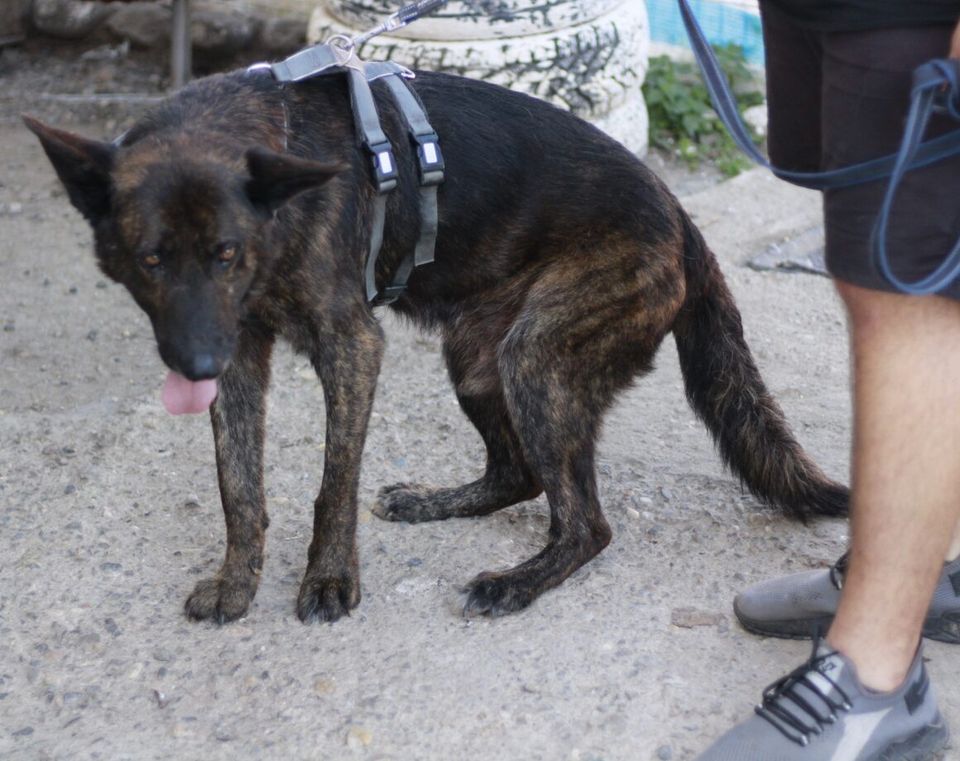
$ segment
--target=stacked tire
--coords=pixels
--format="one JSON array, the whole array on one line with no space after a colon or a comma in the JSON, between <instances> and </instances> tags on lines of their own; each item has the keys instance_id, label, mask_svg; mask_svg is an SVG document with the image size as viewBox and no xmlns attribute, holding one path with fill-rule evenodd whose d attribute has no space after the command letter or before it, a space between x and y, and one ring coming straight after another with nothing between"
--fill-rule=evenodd
<instances>
[{"instance_id":1,"label":"stacked tire","mask_svg":"<svg viewBox=\"0 0 960 761\"><path fill-rule=\"evenodd\" d=\"M548 100L597 125L640 155L647 146L647 115L641 91L647 61L649 38L645 2L636 0L451 0L442 10L403 29L371 40L359 53L369 60L392 60L414 68L443 71L489 81ZM308 36L313 44L339 33L353 36L376 25L402 4L399 0L324 0L312 15Z\"/></svg>"}]
</instances>

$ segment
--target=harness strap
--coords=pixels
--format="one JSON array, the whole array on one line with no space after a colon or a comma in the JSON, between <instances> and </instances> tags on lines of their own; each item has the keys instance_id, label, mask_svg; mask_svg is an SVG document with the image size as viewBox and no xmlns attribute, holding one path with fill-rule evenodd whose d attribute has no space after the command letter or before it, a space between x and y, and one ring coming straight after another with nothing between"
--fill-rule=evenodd
<instances>
[{"instance_id":1,"label":"harness strap","mask_svg":"<svg viewBox=\"0 0 960 761\"><path fill-rule=\"evenodd\" d=\"M438 228L438 186L443 182L445 165L439 144L439 137L429 122L421 102L403 77L386 77L385 82L407 124L408 133L415 148L419 172L420 192L420 225L419 238L413 253L404 258L390 283L379 297L378 303L390 303L402 294L415 267L433 262Z\"/></svg>"},{"instance_id":2,"label":"harness strap","mask_svg":"<svg viewBox=\"0 0 960 761\"><path fill-rule=\"evenodd\" d=\"M438 137L428 120L423 107L415 93L405 81L415 76L410 70L392 62L364 62L327 43L301 51L278 63L253 65L248 71L269 70L278 82L297 82L323 74L342 73L347 74L357 139L371 157L373 179L377 194L373 201L369 249L364 268L365 291L368 300L375 306L392 303L402 294L415 267L433 262L438 226L437 186L444 180L444 164ZM382 127L370 83L383 79L407 124L409 134L416 147L420 185L420 234L414 252L402 260L389 285L380 292L376 283L376 268L384 236L388 195L398 185L398 167L393 147Z\"/></svg>"}]
</instances>

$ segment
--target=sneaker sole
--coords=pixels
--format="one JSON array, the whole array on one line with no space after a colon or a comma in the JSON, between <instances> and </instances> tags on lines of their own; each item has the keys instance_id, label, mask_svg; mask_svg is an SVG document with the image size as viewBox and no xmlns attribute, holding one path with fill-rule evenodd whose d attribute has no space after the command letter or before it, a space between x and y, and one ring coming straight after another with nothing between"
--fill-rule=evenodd
<instances>
[{"instance_id":1,"label":"sneaker sole","mask_svg":"<svg viewBox=\"0 0 960 761\"><path fill-rule=\"evenodd\" d=\"M928 725L915 734L900 742L889 746L880 754L874 757L868 761L942 761L949 746L949 732L942 719L938 716L935 724Z\"/></svg>"},{"instance_id":2,"label":"sneaker sole","mask_svg":"<svg viewBox=\"0 0 960 761\"><path fill-rule=\"evenodd\" d=\"M833 615L827 615L816 618L797 619L782 621L775 621L767 620L759 621L749 618L740 611L735 601L733 607L735 615L743 627L749 632L757 635L784 639L805 640L811 639L817 629L825 634L833 620Z\"/></svg>"},{"instance_id":3,"label":"sneaker sole","mask_svg":"<svg viewBox=\"0 0 960 761\"><path fill-rule=\"evenodd\" d=\"M741 613L734 604L734 612L741 625L749 632L757 635L784 639L805 640L811 639L817 630L825 634L834 619L832 615L813 618L783 621L759 621L753 620ZM922 634L925 638L949 644L960 644L960 614L946 614L938 618L929 618L925 620Z\"/></svg>"}]
</instances>

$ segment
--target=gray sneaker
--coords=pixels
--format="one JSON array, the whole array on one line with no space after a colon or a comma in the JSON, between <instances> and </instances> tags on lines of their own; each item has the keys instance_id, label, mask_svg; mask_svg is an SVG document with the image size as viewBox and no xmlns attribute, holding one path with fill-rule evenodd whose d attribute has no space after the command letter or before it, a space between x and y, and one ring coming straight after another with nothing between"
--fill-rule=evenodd
<instances>
[{"instance_id":1,"label":"gray sneaker","mask_svg":"<svg viewBox=\"0 0 960 761\"><path fill-rule=\"evenodd\" d=\"M765 636L798 639L810 638L816 630L826 632L837 609L848 557L845 553L832 568L797 573L758 583L741 592L734 601L734 612L744 628L751 632ZM924 626L923 636L943 642L960 644L960 558L944 565Z\"/></svg>"},{"instance_id":2,"label":"gray sneaker","mask_svg":"<svg viewBox=\"0 0 960 761\"><path fill-rule=\"evenodd\" d=\"M765 690L762 704L756 707L754 716L726 733L699 757L697 761L932 761L941 759L948 744L949 733L939 712L919 650L902 687L890 693L876 693L862 686L850 660L818 642L809 661Z\"/></svg>"}]
</instances>

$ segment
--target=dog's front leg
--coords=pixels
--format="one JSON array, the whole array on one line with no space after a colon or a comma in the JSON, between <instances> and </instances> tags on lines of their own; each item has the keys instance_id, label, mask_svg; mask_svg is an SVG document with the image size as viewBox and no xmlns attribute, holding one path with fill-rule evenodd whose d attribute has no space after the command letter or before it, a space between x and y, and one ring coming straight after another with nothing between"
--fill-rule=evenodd
<instances>
[{"instance_id":1,"label":"dog's front leg","mask_svg":"<svg viewBox=\"0 0 960 761\"><path fill-rule=\"evenodd\" d=\"M216 576L199 582L185 604L186 613L193 619L213 619L219 623L234 620L244 615L257 590L263 559L265 533L268 523L263 485L263 453L265 414L265 399L270 377L270 357L274 336L263 328L244 328L234 359L218 380L218 396L211 409L221 499L226 523L227 547L224 563Z\"/></svg>"},{"instance_id":2,"label":"dog's front leg","mask_svg":"<svg viewBox=\"0 0 960 761\"><path fill-rule=\"evenodd\" d=\"M383 351L383 336L380 327L365 310L352 322L350 335L328 333L320 336L312 360L324 388L327 424L324 469L321 489L315 503L314 532L308 555L308 566L299 594L297 612L302 621L335 621L357 606L360 600L359 569L356 541L357 504L361 457Z\"/></svg>"}]
</instances>

